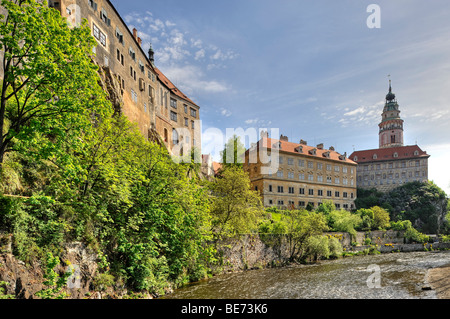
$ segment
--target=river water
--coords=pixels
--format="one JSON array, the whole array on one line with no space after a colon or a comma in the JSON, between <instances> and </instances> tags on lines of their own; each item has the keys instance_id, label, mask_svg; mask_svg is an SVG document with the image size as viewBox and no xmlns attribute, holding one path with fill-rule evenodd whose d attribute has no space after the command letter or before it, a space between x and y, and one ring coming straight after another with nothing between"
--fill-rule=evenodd
<instances>
[{"instance_id":1,"label":"river water","mask_svg":"<svg viewBox=\"0 0 450 319\"><path fill-rule=\"evenodd\" d=\"M434 291L421 289L425 284L427 269L450 264L450 251L437 252L388 253L380 255L360 256L349 257L307 265L297 265L284 268L274 268L219 275L211 279L191 284L176 290L173 294L167 295L164 299L323 299L394 299L433 299L437 298ZM376 278L380 279L377 286Z\"/></svg>"}]
</instances>

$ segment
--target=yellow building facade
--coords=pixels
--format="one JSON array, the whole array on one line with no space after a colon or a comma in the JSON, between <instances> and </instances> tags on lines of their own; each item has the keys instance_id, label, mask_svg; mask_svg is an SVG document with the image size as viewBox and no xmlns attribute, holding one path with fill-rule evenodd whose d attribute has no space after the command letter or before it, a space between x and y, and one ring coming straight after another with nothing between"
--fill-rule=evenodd
<instances>
[{"instance_id":1,"label":"yellow building facade","mask_svg":"<svg viewBox=\"0 0 450 319\"><path fill-rule=\"evenodd\" d=\"M356 163L347 158L346 154L342 155L335 151L333 147L325 150L322 143L316 146L308 146L306 142L302 140L298 143L289 142L287 137L283 136L278 139L269 138L265 135L245 153L244 168L248 173L254 190L259 192L265 207L276 207L283 209L317 208L320 204L326 200L332 201L337 209L343 209L350 210L355 208L354 201L356 197Z\"/></svg>"}]
</instances>

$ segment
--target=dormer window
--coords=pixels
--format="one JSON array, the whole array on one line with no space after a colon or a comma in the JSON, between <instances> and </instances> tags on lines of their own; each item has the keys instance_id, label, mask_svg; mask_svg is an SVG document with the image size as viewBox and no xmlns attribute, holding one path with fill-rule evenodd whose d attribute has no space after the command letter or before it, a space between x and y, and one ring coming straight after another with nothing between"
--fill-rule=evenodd
<instances>
[{"instance_id":1,"label":"dormer window","mask_svg":"<svg viewBox=\"0 0 450 319\"><path fill-rule=\"evenodd\" d=\"M358 161L358 157L356 156L355 155L353 159L356 163Z\"/></svg>"},{"instance_id":2,"label":"dormer window","mask_svg":"<svg viewBox=\"0 0 450 319\"><path fill-rule=\"evenodd\" d=\"M398 158L398 154L396 151L393 155L394 158Z\"/></svg>"},{"instance_id":3,"label":"dormer window","mask_svg":"<svg viewBox=\"0 0 450 319\"><path fill-rule=\"evenodd\" d=\"M303 153L303 146L299 146L295 148L295 151L298 153Z\"/></svg>"},{"instance_id":4,"label":"dormer window","mask_svg":"<svg viewBox=\"0 0 450 319\"><path fill-rule=\"evenodd\" d=\"M419 155L419 151L416 150L414 153L414 156L418 156Z\"/></svg>"},{"instance_id":5,"label":"dormer window","mask_svg":"<svg viewBox=\"0 0 450 319\"><path fill-rule=\"evenodd\" d=\"M316 155L316 153L317 149L315 148L309 151L310 156L311 155Z\"/></svg>"},{"instance_id":6,"label":"dormer window","mask_svg":"<svg viewBox=\"0 0 450 319\"><path fill-rule=\"evenodd\" d=\"M378 158L377 154L374 154L373 157L373 159L377 159Z\"/></svg>"}]
</instances>

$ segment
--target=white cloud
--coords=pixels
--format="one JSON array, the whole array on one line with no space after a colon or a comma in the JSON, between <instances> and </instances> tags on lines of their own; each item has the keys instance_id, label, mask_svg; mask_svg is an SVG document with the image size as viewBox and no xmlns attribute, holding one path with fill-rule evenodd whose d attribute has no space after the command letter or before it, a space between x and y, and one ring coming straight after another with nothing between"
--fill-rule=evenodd
<instances>
[{"instance_id":1,"label":"white cloud","mask_svg":"<svg viewBox=\"0 0 450 319\"><path fill-rule=\"evenodd\" d=\"M192 65L186 65L182 66L173 66L165 68L163 71L171 80L176 82L178 87L186 94L192 94L196 92L209 93L218 93L223 92L230 89L229 87L223 83L219 82L215 80L207 80L204 75L200 68Z\"/></svg>"},{"instance_id":2,"label":"white cloud","mask_svg":"<svg viewBox=\"0 0 450 319\"><path fill-rule=\"evenodd\" d=\"M195 53L195 60L198 60L205 57L205 50L203 49L201 49Z\"/></svg>"},{"instance_id":3,"label":"white cloud","mask_svg":"<svg viewBox=\"0 0 450 319\"><path fill-rule=\"evenodd\" d=\"M344 127L348 126L351 122L351 125L356 125L361 126L370 125L377 122L380 118L382 109L383 109L384 101L381 101L377 103L372 105L362 105L352 110L348 107L345 108L346 112L344 113L342 118L338 122Z\"/></svg>"},{"instance_id":4,"label":"white cloud","mask_svg":"<svg viewBox=\"0 0 450 319\"><path fill-rule=\"evenodd\" d=\"M222 115L226 117L228 117L232 115L231 111L227 110L228 109L221 108L221 115Z\"/></svg>"}]
</instances>

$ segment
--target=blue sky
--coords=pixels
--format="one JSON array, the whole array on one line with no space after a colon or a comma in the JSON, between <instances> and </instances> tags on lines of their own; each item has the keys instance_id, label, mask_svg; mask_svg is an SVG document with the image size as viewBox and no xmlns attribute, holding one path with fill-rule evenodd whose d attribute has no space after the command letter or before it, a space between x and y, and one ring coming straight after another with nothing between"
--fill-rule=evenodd
<instances>
[{"instance_id":1,"label":"blue sky","mask_svg":"<svg viewBox=\"0 0 450 319\"><path fill-rule=\"evenodd\" d=\"M428 176L450 195L450 169L446 166L450 157L450 9L447 0L348 1L240 0L219 1L215 0L135 0L131 1L111 0L130 28L136 27L146 50L151 42L155 52L155 63L177 86L200 106L203 129L216 128L225 132L225 128L277 128L292 141L306 140L311 145L324 143L326 147L333 146L341 153L378 147L378 125L388 87L388 73L391 77L393 90L397 97L405 124L404 140L406 145L417 144L431 155ZM366 8L373 3L381 8L381 28L368 28L366 21L370 14ZM203 136L203 150L208 152L212 136Z\"/></svg>"}]
</instances>

